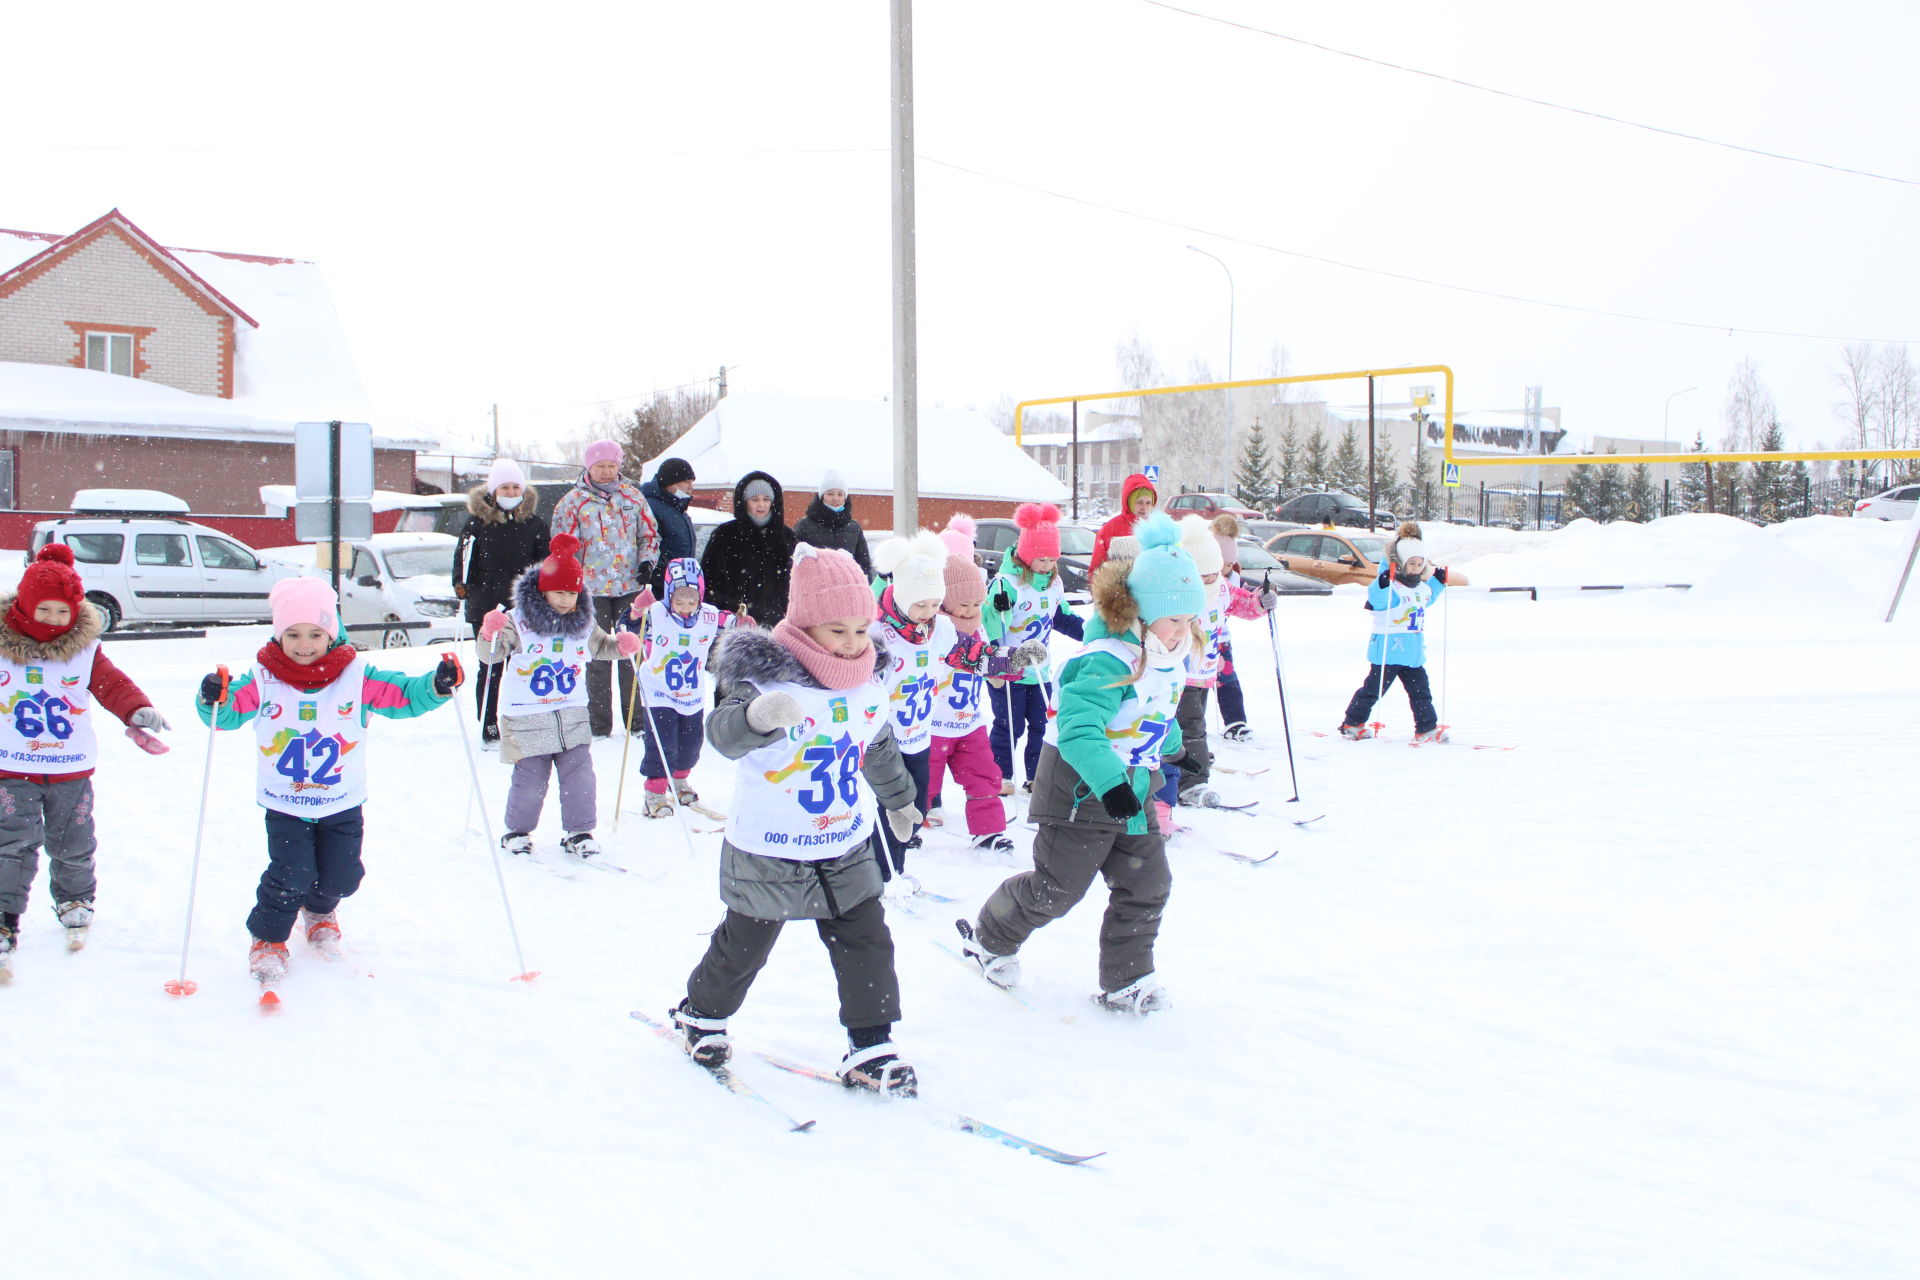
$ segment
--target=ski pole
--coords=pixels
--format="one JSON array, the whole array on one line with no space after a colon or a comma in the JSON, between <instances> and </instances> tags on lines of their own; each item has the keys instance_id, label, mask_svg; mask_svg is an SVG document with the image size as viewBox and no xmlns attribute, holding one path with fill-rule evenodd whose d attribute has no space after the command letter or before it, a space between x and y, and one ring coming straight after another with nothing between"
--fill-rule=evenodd
<instances>
[{"instance_id":1,"label":"ski pole","mask_svg":"<svg viewBox=\"0 0 1920 1280\"><path fill-rule=\"evenodd\" d=\"M616 804L612 829L617 835L622 814L623 798L631 745L635 703L638 697L640 684L639 659L637 653L631 662L633 676L630 688L626 719L626 728L616 793ZM643 647L647 636L647 628L644 619L640 631Z\"/></svg>"},{"instance_id":2,"label":"ski pole","mask_svg":"<svg viewBox=\"0 0 1920 1280\"><path fill-rule=\"evenodd\" d=\"M188 979L186 975L201 853L215 739L218 731L217 720L219 708L226 703L230 681L229 669L223 664L216 668L219 690L209 716L209 730L190 879L190 884L179 976L165 983L165 991L177 997L190 996L197 991L197 983Z\"/></svg>"},{"instance_id":3,"label":"ski pole","mask_svg":"<svg viewBox=\"0 0 1920 1280\"><path fill-rule=\"evenodd\" d=\"M1442 682L1439 715L1439 721L1442 727L1446 726L1447 683L1450 672L1450 664L1447 653L1447 646L1449 634L1448 621L1450 611L1447 606L1452 592L1443 589L1440 601L1440 621L1442 660L1441 664Z\"/></svg>"},{"instance_id":4,"label":"ski pole","mask_svg":"<svg viewBox=\"0 0 1920 1280\"><path fill-rule=\"evenodd\" d=\"M460 735L469 768L474 801L478 803L483 827L500 891L519 972L510 981L530 982L539 976L538 971L529 971L526 967L500 862L500 850L493 834L482 791L471 733L465 726L464 717L457 717L461 724Z\"/></svg>"},{"instance_id":5,"label":"ski pole","mask_svg":"<svg viewBox=\"0 0 1920 1280\"><path fill-rule=\"evenodd\" d=\"M670 803L683 835L690 861L698 857L684 811L684 807L679 802L678 789L672 776L672 769L651 717L651 711L641 687L636 669L635 692L639 701L643 727L650 748L655 754L668 774Z\"/></svg>"},{"instance_id":6,"label":"ski pole","mask_svg":"<svg viewBox=\"0 0 1920 1280\"><path fill-rule=\"evenodd\" d=\"M1278 637L1276 611L1269 609L1267 616L1283 725L1283 739L1285 743L1291 780L1294 794L1290 803L1297 803L1300 799L1282 670L1280 643ZM1271 590L1270 571L1265 582L1266 589Z\"/></svg>"}]
</instances>

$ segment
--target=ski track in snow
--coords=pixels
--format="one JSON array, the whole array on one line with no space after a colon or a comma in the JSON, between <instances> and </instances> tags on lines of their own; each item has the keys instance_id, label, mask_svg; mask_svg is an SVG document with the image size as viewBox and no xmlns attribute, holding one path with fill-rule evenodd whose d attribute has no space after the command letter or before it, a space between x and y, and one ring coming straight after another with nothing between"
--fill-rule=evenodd
<instances>
[{"instance_id":1,"label":"ski track in snow","mask_svg":"<svg viewBox=\"0 0 1920 1280\"><path fill-rule=\"evenodd\" d=\"M1290 790L1264 624L1233 624L1257 740L1216 746L1223 761L1271 771L1213 780L1229 800L1261 799L1265 819L1186 811L1158 959L1175 1008L1138 1023L1092 1009L1100 891L1022 952L1035 1012L1016 1007L932 947L1012 869L967 850L957 790L911 869L958 905L892 916L906 1014L896 1033L932 1100L1065 1150L1108 1152L1087 1168L1063 1168L782 1076L751 1049L831 1065L843 1048L828 962L809 923L790 928L733 1026L743 1075L817 1130L797 1136L700 1077L625 1012L670 1007L719 915L711 834L691 860L673 822L643 820L635 778L618 835L611 820L621 742L597 744L603 845L636 875L560 878L521 864L504 868L534 984L520 984L480 823L463 832L469 787L453 706L419 721L374 724L365 885L341 907L346 960L328 965L296 941L281 1014L260 1017L246 972L244 920L265 855L247 733L219 741L186 1000L162 992L177 967L204 740L190 698L213 661L242 666L264 630L119 645L112 652L177 726L161 759L107 732L98 776L100 912L87 950L67 955L39 872L11 987L0 991L0 1088L11 1121L0 1181L11 1271L112 1276L467 1277L638 1274L702 1264L710 1275L979 1277L993 1248L1016 1274L1341 1277L1896 1277L1920 1267L1908 1213L1920 1195L1913 1079L1917 981L1911 836L1917 629L1787 608L1703 609L1672 592L1526 600L1461 594L1448 603L1445 681L1433 635L1434 690L1461 741L1518 744L1512 753L1319 740L1367 669L1357 597L1285 600L1280 612L1303 809L1329 816L1304 833L1281 822ZM730 809L732 768L708 751L694 777L707 803ZM486 753L479 763L495 836L509 772ZM1374 716L1404 737L1411 723L1397 689ZM1280 858L1255 869L1212 854L1207 844ZM435 655L401 650L374 662L424 672ZM558 840L553 796L536 840Z\"/></svg>"}]
</instances>

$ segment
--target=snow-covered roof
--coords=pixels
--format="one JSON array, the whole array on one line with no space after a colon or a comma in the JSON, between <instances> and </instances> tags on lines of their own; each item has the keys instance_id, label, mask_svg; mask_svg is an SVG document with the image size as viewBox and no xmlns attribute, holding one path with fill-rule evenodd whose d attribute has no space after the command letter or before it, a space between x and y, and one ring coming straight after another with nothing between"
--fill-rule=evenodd
<instances>
[{"instance_id":1,"label":"snow-covered roof","mask_svg":"<svg viewBox=\"0 0 1920 1280\"><path fill-rule=\"evenodd\" d=\"M1453 420L1455 446L1475 453L1500 452L1519 454L1573 454L1581 451L1582 441L1558 426L1550 418L1542 417L1539 424L1539 446L1536 450L1526 413L1508 410L1455 411ZM1330 418L1343 423L1365 423L1369 417L1367 406L1329 406L1325 411ZM1427 444L1438 449L1442 443L1445 422L1443 413L1430 409L1426 425ZM1411 408L1376 408L1372 416L1378 422L1411 422Z\"/></svg>"},{"instance_id":2,"label":"snow-covered roof","mask_svg":"<svg viewBox=\"0 0 1920 1280\"><path fill-rule=\"evenodd\" d=\"M142 379L71 369L84 377L58 386L15 378L16 365L0 364L0 425L15 428L107 430L127 426L152 435L215 435L213 420L248 433L244 438L287 438L295 421L373 421L378 445L409 448L437 443L417 432L387 430L374 418L320 269L313 262L246 254L166 248L164 254L235 316L234 396L228 399L183 393ZM69 238L63 234L0 230L0 278ZM80 390L90 379L172 394L144 402L120 389ZM155 243L116 210L74 236L110 220L148 243ZM209 422L199 424L183 413L183 405L199 405Z\"/></svg>"},{"instance_id":3,"label":"snow-covered roof","mask_svg":"<svg viewBox=\"0 0 1920 1280\"><path fill-rule=\"evenodd\" d=\"M701 486L730 485L749 471L766 470L792 489L816 490L825 469L838 470L851 493L890 494L893 490L893 407L889 402L741 394L725 398L686 433L645 465L649 474L666 457L680 457L692 464ZM1068 489L980 414L969 410L922 408L919 414L919 494L930 497L1061 501Z\"/></svg>"},{"instance_id":4,"label":"snow-covered roof","mask_svg":"<svg viewBox=\"0 0 1920 1280\"><path fill-rule=\"evenodd\" d=\"M1103 422L1096 425L1083 424L1078 431L1078 441L1081 445L1105 442L1137 441L1142 438L1141 422L1137 419ZM1066 447L1074 443L1075 437L1071 430L1039 432L1023 430L1021 434L1022 447L1045 445Z\"/></svg>"}]
</instances>

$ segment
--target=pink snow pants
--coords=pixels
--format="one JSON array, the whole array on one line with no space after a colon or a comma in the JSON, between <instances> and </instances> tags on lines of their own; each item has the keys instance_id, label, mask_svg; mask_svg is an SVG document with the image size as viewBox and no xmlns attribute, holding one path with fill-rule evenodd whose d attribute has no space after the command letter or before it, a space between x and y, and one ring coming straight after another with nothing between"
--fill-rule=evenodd
<instances>
[{"instance_id":1,"label":"pink snow pants","mask_svg":"<svg viewBox=\"0 0 1920 1280\"><path fill-rule=\"evenodd\" d=\"M966 814L969 833L976 836L1003 832L1006 827L1005 811L1000 795L1002 775L992 756L988 727L984 725L961 737L932 736L929 761L929 802L938 804L945 772L950 769L967 796Z\"/></svg>"}]
</instances>

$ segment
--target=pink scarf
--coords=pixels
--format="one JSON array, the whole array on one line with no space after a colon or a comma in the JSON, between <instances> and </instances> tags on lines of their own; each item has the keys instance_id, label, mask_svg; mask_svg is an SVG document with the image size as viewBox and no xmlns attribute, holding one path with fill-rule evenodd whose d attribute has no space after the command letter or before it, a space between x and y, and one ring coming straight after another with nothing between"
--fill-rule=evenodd
<instances>
[{"instance_id":1,"label":"pink scarf","mask_svg":"<svg viewBox=\"0 0 1920 1280\"><path fill-rule=\"evenodd\" d=\"M843 658L827 651L801 629L784 618L772 628L771 638L799 660L808 673L825 688L838 691L855 688L873 678L874 655L871 643L853 658Z\"/></svg>"}]
</instances>

